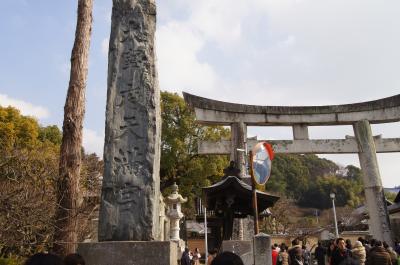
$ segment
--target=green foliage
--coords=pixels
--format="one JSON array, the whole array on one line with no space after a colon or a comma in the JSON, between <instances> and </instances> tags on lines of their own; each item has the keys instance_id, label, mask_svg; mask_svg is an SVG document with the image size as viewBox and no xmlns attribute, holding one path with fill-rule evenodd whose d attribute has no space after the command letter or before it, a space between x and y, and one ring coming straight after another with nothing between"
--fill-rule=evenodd
<instances>
[{"instance_id":1,"label":"green foliage","mask_svg":"<svg viewBox=\"0 0 400 265\"><path fill-rule=\"evenodd\" d=\"M0 265L21 265L23 262L21 258L15 257L10 257L4 258L6 257L0 257Z\"/></svg>"},{"instance_id":2,"label":"green foliage","mask_svg":"<svg viewBox=\"0 0 400 265\"><path fill-rule=\"evenodd\" d=\"M160 179L161 177L161 190L167 194L171 185L175 182L179 185L181 194L189 199L189 202L184 205L185 212L190 216L194 213L194 198L201 195L201 188L209 185L217 181L223 174L223 170L228 164L228 159L224 156L202 155L197 155L197 145L200 140L218 140L229 137L229 130L222 127L205 127L195 123L195 117L191 109L189 109L182 98L176 94L165 92L161 92L162 123L161 160Z\"/></svg>"},{"instance_id":3,"label":"green foliage","mask_svg":"<svg viewBox=\"0 0 400 265\"><path fill-rule=\"evenodd\" d=\"M0 106L0 148L8 150L17 146L28 147L32 147L37 141L39 125L35 119L27 116L22 116L18 110L12 107L4 108Z\"/></svg>"},{"instance_id":4,"label":"green foliage","mask_svg":"<svg viewBox=\"0 0 400 265\"><path fill-rule=\"evenodd\" d=\"M306 195L299 201L300 205L310 207L321 209L331 208L331 200L329 196L331 192L335 193L335 202L338 207L349 205L353 207L358 206L362 202L361 198L362 198L361 194L362 188L356 182L350 181L344 178L333 176L319 177L316 182L312 183Z\"/></svg>"},{"instance_id":5,"label":"green foliage","mask_svg":"<svg viewBox=\"0 0 400 265\"><path fill-rule=\"evenodd\" d=\"M348 165L346 168L346 173L345 177L350 180L360 183L362 183L362 173L361 169L352 165Z\"/></svg>"},{"instance_id":6,"label":"green foliage","mask_svg":"<svg viewBox=\"0 0 400 265\"><path fill-rule=\"evenodd\" d=\"M299 156L299 158L307 169L308 169L310 176L310 178L314 180L319 177L328 175L332 175L336 173L338 171L339 167L339 166L332 161L329 160L324 158L320 158L316 155L312 154L309 154L305 155Z\"/></svg>"},{"instance_id":7,"label":"green foliage","mask_svg":"<svg viewBox=\"0 0 400 265\"><path fill-rule=\"evenodd\" d=\"M289 197L297 200L302 196L304 191L308 189L309 183L308 176L309 178L309 170L303 163L301 156L297 155L283 155L277 154L274 159L272 164L272 168L270 180L266 183L266 190L269 191L275 192L279 194L284 194Z\"/></svg>"},{"instance_id":8,"label":"green foliage","mask_svg":"<svg viewBox=\"0 0 400 265\"><path fill-rule=\"evenodd\" d=\"M315 155L296 155L292 154L282 155L277 154L273 162L271 177L266 186L267 191L284 195L297 201L300 206L324 209L331 207L331 201L329 194L333 191L336 195L336 202L337 206L347 206L355 207L361 204L363 200L363 190L361 176L361 170L354 166L350 165L345 168L345 175L338 175L339 166L329 160L321 158Z\"/></svg>"},{"instance_id":9,"label":"green foliage","mask_svg":"<svg viewBox=\"0 0 400 265\"><path fill-rule=\"evenodd\" d=\"M392 202L394 202L395 198L396 198L397 194L392 192L384 192L385 196L386 199Z\"/></svg>"},{"instance_id":10,"label":"green foliage","mask_svg":"<svg viewBox=\"0 0 400 265\"><path fill-rule=\"evenodd\" d=\"M55 125L51 125L53 126L41 127L39 128L39 132L38 139L43 142L48 141L56 145L61 145L62 137L62 133L60 129Z\"/></svg>"},{"instance_id":11,"label":"green foliage","mask_svg":"<svg viewBox=\"0 0 400 265\"><path fill-rule=\"evenodd\" d=\"M43 127L38 124L37 120L31 117L21 115L18 109L11 107L4 108L0 106L0 146L2 149L19 148L35 148L39 144L47 141L56 146L61 145L62 134L60 129L55 125Z\"/></svg>"}]
</instances>

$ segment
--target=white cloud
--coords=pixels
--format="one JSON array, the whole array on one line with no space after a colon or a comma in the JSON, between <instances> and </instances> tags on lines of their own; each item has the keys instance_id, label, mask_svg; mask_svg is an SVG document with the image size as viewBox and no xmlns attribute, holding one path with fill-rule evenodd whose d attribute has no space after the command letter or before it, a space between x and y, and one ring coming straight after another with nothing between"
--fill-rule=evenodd
<instances>
[{"instance_id":1,"label":"white cloud","mask_svg":"<svg viewBox=\"0 0 400 265\"><path fill-rule=\"evenodd\" d=\"M93 130L84 127L83 132L83 146L86 152L89 153L96 153L101 159L103 155L104 141L104 134L99 133Z\"/></svg>"},{"instance_id":2,"label":"white cloud","mask_svg":"<svg viewBox=\"0 0 400 265\"><path fill-rule=\"evenodd\" d=\"M0 94L0 105L5 107L12 106L20 110L23 115L32 116L33 116L39 119L44 119L49 117L50 115L49 111L47 108L40 106L34 105L31 103L21 100L12 98L7 95L3 94Z\"/></svg>"},{"instance_id":3,"label":"white cloud","mask_svg":"<svg viewBox=\"0 0 400 265\"><path fill-rule=\"evenodd\" d=\"M245 82L260 82L259 88L268 82L268 87L264 87L263 91L256 91L262 94L268 89L268 94L277 90L284 95L275 105L291 104L302 105L310 105L320 102L324 104L334 104L375 99L397 93L400 84L396 71L400 66L400 53L397 48L400 44L400 19L395 12L400 6L400 2L391 2L385 5L379 2L355 0L350 2L343 0L325 2L288 0L276 1L254 0L239 0L233 3L223 0L188 1L185 5L179 0L175 0L180 6L179 12L187 14L173 21L179 25L183 25L196 35L204 45L195 54L213 68L216 75L213 80L218 80L217 89L223 84L239 84ZM242 99L242 87L233 87L229 90L232 96ZM228 52L231 57L238 57L235 62L225 66L226 57L220 56ZM246 70L238 70L243 66L243 62L250 62L250 67ZM220 71L230 71L235 74L221 76ZM323 93L314 93L318 90ZM186 8L181 12L182 6Z\"/></svg>"},{"instance_id":4,"label":"white cloud","mask_svg":"<svg viewBox=\"0 0 400 265\"><path fill-rule=\"evenodd\" d=\"M188 21L191 27L200 31L208 41L209 39L222 47L228 47L239 41L242 34L242 24L243 20L249 13L249 8L245 1L236 1L233 5L231 0L221 0L217 1L213 0L205 0L201 1L189 1L188 3L191 13L191 15Z\"/></svg>"},{"instance_id":5,"label":"white cloud","mask_svg":"<svg viewBox=\"0 0 400 265\"><path fill-rule=\"evenodd\" d=\"M158 71L161 89L173 91L196 91L198 92L210 90L215 88L216 78L214 71L210 65L199 60L198 54L204 44L204 40L194 30L189 28L186 24L181 24L174 22L158 27L156 39Z\"/></svg>"},{"instance_id":6,"label":"white cloud","mask_svg":"<svg viewBox=\"0 0 400 265\"><path fill-rule=\"evenodd\" d=\"M295 36L291 35L288 35L290 36L286 36L288 37L282 41L278 43L278 46L282 48L287 48L295 44L296 39Z\"/></svg>"},{"instance_id":7,"label":"white cloud","mask_svg":"<svg viewBox=\"0 0 400 265\"><path fill-rule=\"evenodd\" d=\"M213 0L192 1L172 0L165 8L167 12L164 23L159 27L157 47L161 88L176 91L185 91L214 99L247 104L270 105L319 105L351 103L381 98L399 93L400 83L397 72L400 67L400 18L396 12L400 7L400 2L393 1L384 3L370 0L339 0L335 1L289 0L239 0L234 2L226 0L217 1ZM385 186L399 185L394 178L398 171L397 163L393 161L400 156L387 157L379 154L382 178ZM314 127L310 129L311 138L343 138L347 134L353 135L351 126L325 128ZM249 134L258 134L259 138L274 139L291 138L291 130L286 128L271 130L263 128L249 128ZM329 158L344 165L359 163L357 155L330 155ZM389 123L383 137L399 137L400 132L397 126ZM382 134L382 127L374 130L374 134Z\"/></svg>"},{"instance_id":8,"label":"white cloud","mask_svg":"<svg viewBox=\"0 0 400 265\"><path fill-rule=\"evenodd\" d=\"M102 54L106 57L108 56L109 46L109 38L104 38L101 43L101 48Z\"/></svg>"},{"instance_id":9,"label":"white cloud","mask_svg":"<svg viewBox=\"0 0 400 265\"><path fill-rule=\"evenodd\" d=\"M387 153L383 154L378 154L378 163L382 180L383 186L386 187L390 187L399 186L400 184L400 180L398 172L400 171L400 154L398 153Z\"/></svg>"}]
</instances>

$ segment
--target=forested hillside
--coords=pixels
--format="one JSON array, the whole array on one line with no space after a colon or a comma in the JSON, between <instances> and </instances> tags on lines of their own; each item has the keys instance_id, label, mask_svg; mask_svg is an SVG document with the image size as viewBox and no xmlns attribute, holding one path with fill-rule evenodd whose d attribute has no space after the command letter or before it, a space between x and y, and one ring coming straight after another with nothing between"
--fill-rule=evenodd
<instances>
[{"instance_id":1,"label":"forested hillside","mask_svg":"<svg viewBox=\"0 0 400 265\"><path fill-rule=\"evenodd\" d=\"M295 155L290 154L286 155L277 155L273 161L271 177L266 186L267 191L273 192L295 200L299 206L321 209L331 208L331 200L329 196L331 192L335 192L337 206L343 206L347 205L353 207L360 205L363 201L363 189L361 177L361 170L355 166L349 165L344 168L340 168L337 164L329 160L321 158L315 155Z\"/></svg>"}]
</instances>

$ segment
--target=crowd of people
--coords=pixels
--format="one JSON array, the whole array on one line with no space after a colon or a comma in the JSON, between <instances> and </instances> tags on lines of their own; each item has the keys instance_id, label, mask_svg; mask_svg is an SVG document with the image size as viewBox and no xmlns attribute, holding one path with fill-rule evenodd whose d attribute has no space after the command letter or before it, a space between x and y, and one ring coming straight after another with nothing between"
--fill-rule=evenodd
<instances>
[{"instance_id":1,"label":"crowd of people","mask_svg":"<svg viewBox=\"0 0 400 265\"><path fill-rule=\"evenodd\" d=\"M243 265L243 262L239 256L231 252L223 252L219 254L217 249L214 249L209 252L206 263L208 265ZM185 248L185 250L182 255L180 260L180 264L183 265L199 265L201 256L198 248L196 248L193 252L188 249L190 248Z\"/></svg>"},{"instance_id":2,"label":"crowd of people","mask_svg":"<svg viewBox=\"0 0 400 265\"><path fill-rule=\"evenodd\" d=\"M201 255L199 249L197 248L196 247L194 251L190 251L189 248L185 248L185 250L182 255L181 258L181 265L200 265L200 261Z\"/></svg>"},{"instance_id":3,"label":"crowd of people","mask_svg":"<svg viewBox=\"0 0 400 265\"><path fill-rule=\"evenodd\" d=\"M373 239L369 241L359 237L353 244L350 240L346 240L342 238L337 238L336 240L332 240L327 248L325 248L320 241L314 252L314 259L317 263L311 263L312 259L311 251L304 245L300 245L300 241L296 239L292 241L292 246L288 247L283 242L281 245L275 244L272 247L272 265L309 265L313 264L324 265L400 265L400 242L395 242L395 248L390 247L386 242L382 242L378 240Z\"/></svg>"},{"instance_id":4,"label":"crowd of people","mask_svg":"<svg viewBox=\"0 0 400 265\"><path fill-rule=\"evenodd\" d=\"M324 247L320 241L314 252L314 260L317 263L312 263L312 256L311 251L304 245L300 245L300 241L296 239L292 241L292 246L288 247L283 242L281 245L275 244L272 247L272 265L309 265L313 264L322 265L400 265L400 242L395 242L395 248L390 247L386 242L373 239L369 241L359 237L353 244L350 240L346 240L342 238L338 238L330 242L328 247ZM27 260L23 265L85 265L84 259L78 254L72 254L68 255L63 259L57 255L45 253L37 253ZM217 250L213 249L209 254L206 263L208 265L243 265L243 262L239 256L231 252L223 252L217 255ZM201 254L197 247L193 252L186 248L181 257L180 265L200 265Z\"/></svg>"}]
</instances>

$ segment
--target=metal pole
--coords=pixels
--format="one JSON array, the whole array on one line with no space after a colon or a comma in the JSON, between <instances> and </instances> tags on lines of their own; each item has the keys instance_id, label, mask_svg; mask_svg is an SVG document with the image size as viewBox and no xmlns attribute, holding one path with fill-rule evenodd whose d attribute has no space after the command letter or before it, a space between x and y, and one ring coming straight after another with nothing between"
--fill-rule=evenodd
<instances>
[{"instance_id":1,"label":"metal pole","mask_svg":"<svg viewBox=\"0 0 400 265\"><path fill-rule=\"evenodd\" d=\"M252 196L253 206L254 224L254 233L256 236L259 232L258 221L258 210L257 201L256 184L254 179L253 164L253 152L251 151L249 152L250 160L250 165L249 165L252 182Z\"/></svg>"},{"instance_id":2,"label":"metal pole","mask_svg":"<svg viewBox=\"0 0 400 265\"><path fill-rule=\"evenodd\" d=\"M205 206L204 208L204 227L205 231L204 229L205 237L205 261L207 264L208 252L208 238L207 231L208 233L207 222L207 211Z\"/></svg>"},{"instance_id":3,"label":"metal pole","mask_svg":"<svg viewBox=\"0 0 400 265\"><path fill-rule=\"evenodd\" d=\"M259 232L258 221L258 210L257 201L256 186L253 180L252 188L253 196L253 200L254 218L254 232L256 236Z\"/></svg>"},{"instance_id":4,"label":"metal pole","mask_svg":"<svg viewBox=\"0 0 400 265\"><path fill-rule=\"evenodd\" d=\"M336 238L339 238L338 228L337 221L335 206L335 201L334 203L335 199L333 197L332 200L333 208L334 218L335 226Z\"/></svg>"}]
</instances>

